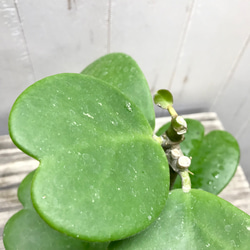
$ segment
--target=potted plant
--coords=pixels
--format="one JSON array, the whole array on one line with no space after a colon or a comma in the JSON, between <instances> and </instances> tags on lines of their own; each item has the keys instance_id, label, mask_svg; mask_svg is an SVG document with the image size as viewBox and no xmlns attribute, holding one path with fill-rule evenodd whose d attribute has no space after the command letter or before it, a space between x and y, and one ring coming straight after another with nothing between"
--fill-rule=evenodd
<instances>
[{"instance_id":1,"label":"potted plant","mask_svg":"<svg viewBox=\"0 0 250 250\"><path fill-rule=\"evenodd\" d=\"M156 104L168 110L172 118L171 123L167 124L154 134L155 117L153 103L145 77L136 62L129 56L119 53L113 53L105 56L92 63L79 74L71 73L60 74L44 78L29 87L18 97L12 108L9 119L9 129L12 140L21 150L40 162L39 167L25 178L18 189L18 197L24 208L12 217L7 223L4 230L4 244L7 249L156 249L248 249L250 244L250 216L224 200L216 196L227 184L235 173L239 159L239 147L233 136L224 131L214 131L205 136L203 126L197 121L180 117L173 108L173 97L168 90L159 90L154 98Z\"/></svg>"}]
</instances>

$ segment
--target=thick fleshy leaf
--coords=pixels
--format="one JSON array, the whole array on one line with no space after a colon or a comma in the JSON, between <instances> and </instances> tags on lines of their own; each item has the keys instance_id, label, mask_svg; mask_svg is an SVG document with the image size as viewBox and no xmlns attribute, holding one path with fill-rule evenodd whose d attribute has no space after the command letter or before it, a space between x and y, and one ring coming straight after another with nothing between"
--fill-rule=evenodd
<instances>
[{"instance_id":1,"label":"thick fleshy leaf","mask_svg":"<svg viewBox=\"0 0 250 250\"><path fill-rule=\"evenodd\" d=\"M240 153L238 144L234 137L229 133L225 131L213 131L204 136L204 129L200 122L190 119L186 119L188 130L184 140L181 144L181 148L184 154L192 157L192 162L189 170L194 173L191 177L192 188L199 188L212 193L216 194L220 193L233 177L238 165ZM175 185L174 183L174 188L181 188L181 181L178 176ZM163 132L170 124L166 124L165 127L160 129L159 132Z\"/></svg>"},{"instance_id":2,"label":"thick fleshy leaf","mask_svg":"<svg viewBox=\"0 0 250 250\"><path fill-rule=\"evenodd\" d=\"M154 99L155 104L165 109L168 109L170 105L171 107L173 104L173 97L171 93L168 90L162 89L160 90L155 94Z\"/></svg>"},{"instance_id":3,"label":"thick fleshy leaf","mask_svg":"<svg viewBox=\"0 0 250 250\"><path fill-rule=\"evenodd\" d=\"M112 53L102 57L94 62L84 69L81 73L83 74L90 75L105 81L113 86L117 88L128 97L140 108L142 112L145 115L153 130L155 125L155 116L153 103L151 94L149 88L148 84L143 73L136 62L129 56L125 54L121 53Z\"/></svg>"},{"instance_id":4,"label":"thick fleshy leaf","mask_svg":"<svg viewBox=\"0 0 250 250\"><path fill-rule=\"evenodd\" d=\"M94 241L106 241L124 238L134 234L148 226L161 213L167 198L169 181L168 164L164 153L160 145L153 140L151 127L139 108L118 90L102 81L92 77L80 74L59 74L39 81L22 93L15 103L12 109L9 122L10 134L14 142L25 152L40 160L40 165L35 174L32 186L32 201L40 216L50 225L54 228L69 235L85 240Z\"/></svg>"},{"instance_id":5,"label":"thick fleshy leaf","mask_svg":"<svg viewBox=\"0 0 250 250\"><path fill-rule=\"evenodd\" d=\"M46 223L42 220L33 207L30 194L31 188L31 184L34 173L35 172L31 172L23 181L20 186L18 190L18 196L24 208L9 219L4 229L3 237L4 243L6 250L26 250L30 249L43 250L57 250L70 249L74 250L93 249L93 250L100 249L106 249L109 243L95 243L85 242L81 240L68 236L57 231L53 229Z\"/></svg>"},{"instance_id":6,"label":"thick fleshy leaf","mask_svg":"<svg viewBox=\"0 0 250 250\"><path fill-rule=\"evenodd\" d=\"M200 190L192 190L188 193L184 193L181 189L171 191L166 206L158 220L151 225L145 230L136 236L120 241L111 243L109 249L139 250L164 249L178 250L183 249L187 250L202 249L238 249L245 250L249 249L250 243L250 216L245 213L226 201L210 193Z\"/></svg>"}]
</instances>

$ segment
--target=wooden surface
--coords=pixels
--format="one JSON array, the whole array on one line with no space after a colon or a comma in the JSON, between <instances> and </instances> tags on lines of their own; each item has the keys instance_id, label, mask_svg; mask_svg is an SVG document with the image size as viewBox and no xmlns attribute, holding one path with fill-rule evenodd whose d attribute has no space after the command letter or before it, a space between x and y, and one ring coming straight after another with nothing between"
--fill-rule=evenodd
<instances>
[{"instance_id":1,"label":"wooden surface","mask_svg":"<svg viewBox=\"0 0 250 250\"><path fill-rule=\"evenodd\" d=\"M15 147L8 136L0 136L0 236L0 249L4 249L2 241L2 234L4 226L8 219L15 213L22 208L22 207L17 198L17 188L24 177L32 170L38 166L38 162L23 153ZM230 202L250 215L250 191L249 186L241 167L238 167L236 174L230 183L222 192L219 196ZM201 121L205 127L206 132L217 129L223 129L222 125L215 113L200 113L184 116L185 117L196 119ZM156 124L156 129L158 128L169 120L169 118L165 117L163 118L158 118Z\"/></svg>"}]
</instances>

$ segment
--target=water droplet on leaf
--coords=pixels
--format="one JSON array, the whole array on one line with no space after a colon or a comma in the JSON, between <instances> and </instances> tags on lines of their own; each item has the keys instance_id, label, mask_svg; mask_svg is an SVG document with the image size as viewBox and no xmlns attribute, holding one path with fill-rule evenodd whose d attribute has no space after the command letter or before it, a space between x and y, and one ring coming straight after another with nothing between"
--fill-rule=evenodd
<instances>
[{"instance_id":1,"label":"water droplet on leaf","mask_svg":"<svg viewBox=\"0 0 250 250\"><path fill-rule=\"evenodd\" d=\"M232 226L230 225L226 225L224 228L226 232L230 232L232 228Z\"/></svg>"}]
</instances>

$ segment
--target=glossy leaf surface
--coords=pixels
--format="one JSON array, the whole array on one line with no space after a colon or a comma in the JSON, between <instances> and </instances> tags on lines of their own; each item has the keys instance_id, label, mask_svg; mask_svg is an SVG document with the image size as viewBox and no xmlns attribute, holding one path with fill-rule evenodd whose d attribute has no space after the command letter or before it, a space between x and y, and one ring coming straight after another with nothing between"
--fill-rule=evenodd
<instances>
[{"instance_id":1,"label":"glossy leaf surface","mask_svg":"<svg viewBox=\"0 0 250 250\"><path fill-rule=\"evenodd\" d=\"M160 90L159 90L154 97L154 100L155 104L165 109L168 109L170 105L171 107L173 104L173 98L172 94L167 90L164 89Z\"/></svg>"},{"instance_id":2,"label":"glossy leaf surface","mask_svg":"<svg viewBox=\"0 0 250 250\"><path fill-rule=\"evenodd\" d=\"M138 107L119 91L106 83L95 78L80 74L59 74L41 80L31 86L19 96L12 109L9 122L10 134L15 144L19 146L22 150L40 161L40 164L33 179L32 190L32 198L34 206L42 218L52 227L67 234L84 240L95 241L106 241L120 239L136 233L148 226L155 219L163 209L168 193L169 177L167 160L161 146L152 139L152 130L147 120Z\"/></svg>"},{"instance_id":3,"label":"glossy leaf surface","mask_svg":"<svg viewBox=\"0 0 250 250\"><path fill-rule=\"evenodd\" d=\"M172 191L167 201L166 206L158 220L151 225L146 230L135 236L121 241L111 243L108 249L131 250L140 250L165 249L178 250L183 249L187 250L220 249L238 249L245 250L249 249L250 243L250 216L245 213L226 201L210 193L200 190L192 190L188 193L184 193L182 190L178 189Z\"/></svg>"},{"instance_id":4,"label":"glossy leaf surface","mask_svg":"<svg viewBox=\"0 0 250 250\"><path fill-rule=\"evenodd\" d=\"M225 131L213 131L204 136L204 128L199 121L197 121L190 119L185 119L188 126L188 130L184 140L181 144L181 148L184 154L192 157L192 162L189 170L195 174L190 176L191 178L192 188L199 188L212 193L219 194L232 178L238 166L240 153L238 143L232 135ZM181 188L181 181L178 176L174 188ZM162 133L170 125L166 123L165 127L161 128L157 134Z\"/></svg>"},{"instance_id":5,"label":"glossy leaf surface","mask_svg":"<svg viewBox=\"0 0 250 250\"><path fill-rule=\"evenodd\" d=\"M101 249L106 249L109 243L93 243L85 242L75 238L68 236L57 231L53 229L44 222L34 209L32 204L30 190L31 192L31 184L34 173L35 172L31 172L23 181L20 186L18 190L18 197L25 209L23 209L10 218L5 227L3 237L5 248L7 250L26 250L30 249L43 250L59 250L70 249L75 250L94 249L92 250Z\"/></svg>"},{"instance_id":6,"label":"glossy leaf surface","mask_svg":"<svg viewBox=\"0 0 250 250\"><path fill-rule=\"evenodd\" d=\"M102 57L94 62L84 69L81 73L83 74L90 75L105 81L106 82L117 88L128 97L140 108L142 112L145 115L153 130L155 125L155 117L153 103L149 87L144 75L136 62L129 56L125 54L119 53L112 53Z\"/></svg>"}]
</instances>

